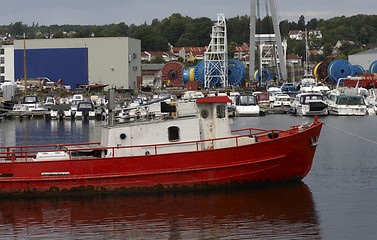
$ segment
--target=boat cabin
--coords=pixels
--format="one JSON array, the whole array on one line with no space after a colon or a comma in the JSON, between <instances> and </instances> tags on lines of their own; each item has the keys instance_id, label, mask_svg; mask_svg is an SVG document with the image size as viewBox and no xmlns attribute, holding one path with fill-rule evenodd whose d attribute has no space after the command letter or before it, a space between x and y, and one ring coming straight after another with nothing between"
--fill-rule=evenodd
<instances>
[{"instance_id":1,"label":"boat cabin","mask_svg":"<svg viewBox=\"0 0 377 240\"><path fill-rule=\"evenodd\" d=\"M221 141L204 141L199 144L193 141L213 139L214 138L230 137L231 133L228 116L227 105L231 100L226 96L216 96L218 97L200 98L194 102L181 101L176 103L177 111L176 117L164 119L141 120L124 124L120 124L103 128L101 138L101 145L105 147L112 146L117 146L121 147L128 146L143 145L138 148L124 148L114 149L105 153L107 157L126 155L130 156L156 154L156 150L154 144L162 144L166 143L165 147L159 147L158 153L167 153L203 149L210 149L220 147L227 144L227 140ZM170 144L184 142L186 144ZM180 116L180 112L183 112L183 116Z\"/></svg>"}]
</instances>

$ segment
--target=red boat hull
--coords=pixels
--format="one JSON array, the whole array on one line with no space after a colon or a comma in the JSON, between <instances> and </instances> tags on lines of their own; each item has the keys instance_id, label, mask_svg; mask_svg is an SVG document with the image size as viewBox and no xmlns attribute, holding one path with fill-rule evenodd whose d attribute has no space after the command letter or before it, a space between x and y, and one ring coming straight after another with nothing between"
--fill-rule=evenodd
<instances>
[{"instance_id":1,"label":"red boat hull","mask_svg":"<svg viewBox=\"0 0 377 240\"><path fill-rule=\"evenodd\" d=\"M0 194L42 193L93 192L159 190L177 188L196 188L226 186L234 184L258 183L300 180L305 177L311 168L317 141L321 131L322 123L316 122L302 131L293 128L275 139L266 140L262 139L256 143L240 146L211 150L155 155L124 157L78 159L72 160L41 161L25 162L0 162Z\"/></svg>"}]
</instances>

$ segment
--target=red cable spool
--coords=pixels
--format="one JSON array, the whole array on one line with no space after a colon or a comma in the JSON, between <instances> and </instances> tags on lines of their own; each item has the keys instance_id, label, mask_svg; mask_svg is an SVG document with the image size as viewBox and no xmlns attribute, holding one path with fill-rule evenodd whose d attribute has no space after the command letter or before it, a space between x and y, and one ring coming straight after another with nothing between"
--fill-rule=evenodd
<instances>
[{"instance_id":1,"label":"red cable spool","mask_svg":"<svg viewBox=\"0 0 377 240\"><path fill-rule=\"evenodd\" d=\"M169 87L178 87L183 85L183 76L184 66L182 63L178 62L169 62L165 64L161 71L162 75L162 79L165 85Z\"/></svg>"}]
</instances>

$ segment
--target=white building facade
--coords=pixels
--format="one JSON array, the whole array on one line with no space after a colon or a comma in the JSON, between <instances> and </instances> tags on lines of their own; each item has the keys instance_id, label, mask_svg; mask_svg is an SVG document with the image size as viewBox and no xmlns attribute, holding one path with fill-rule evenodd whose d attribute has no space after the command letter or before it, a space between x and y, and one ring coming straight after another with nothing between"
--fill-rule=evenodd
<instances>
[{"instance_id":1,"label":"white building facade","mask_svg":"<svg viewBox=\"0 0 377 240\"><path fill-rule=\"evenodd\" d=\"M351 55L348 56L348 61L353 65L359 65L364 68L364 70L368 71L370 66L373 62L377 60L377 48L373 49L361 52Z\"/></svg>"},{"instance_id":2,"label":"white building facade","mask_svg":"<svg viewBox=\"0 0 377 240\"><path fill-rule=\"evenodd\" d=\"M14 46L12 45L3 45L1 46L0 47L0 66L1 70L0 73L0 80L1 82L8 81L14 81Z\"/></svg>"}]
</instances>

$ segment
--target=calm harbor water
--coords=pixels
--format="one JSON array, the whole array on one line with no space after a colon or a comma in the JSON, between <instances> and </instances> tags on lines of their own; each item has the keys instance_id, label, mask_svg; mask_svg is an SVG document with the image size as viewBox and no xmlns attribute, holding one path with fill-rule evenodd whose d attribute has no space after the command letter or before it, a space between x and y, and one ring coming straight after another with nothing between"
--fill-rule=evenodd
<instances>
[{"instance_id":1,"label":"calm harbor water","mask_svg":"<svg viewBox=\"0 0 377 240\"><path fill-rule=\"evenodd\" d=\"M105 196L40 198L32 199L0 199L0 239L376 239L377 205L377 116L353 117L338 117L328 116L321 119L324 123L312 169L302 183L262 188L183 193L145 194ZM47 122L41 118L30 120L3 120L0 124L0 145L46 143L98 141L100 137L100 122L90 121L61 122L55 121ZM286 115L268 115L264 117L252 118L234 118L232 128L255 127L282 129L313 119Z\"/></svg>"}]
</instances>

